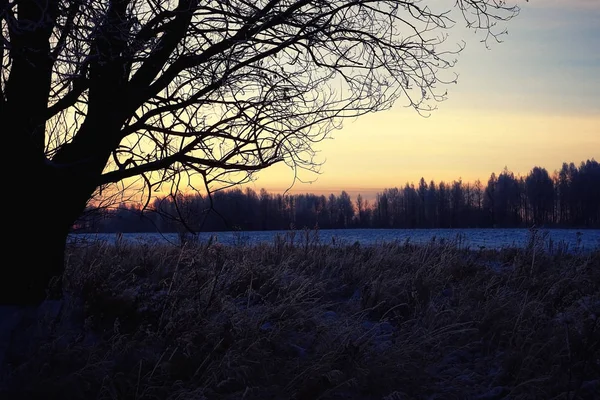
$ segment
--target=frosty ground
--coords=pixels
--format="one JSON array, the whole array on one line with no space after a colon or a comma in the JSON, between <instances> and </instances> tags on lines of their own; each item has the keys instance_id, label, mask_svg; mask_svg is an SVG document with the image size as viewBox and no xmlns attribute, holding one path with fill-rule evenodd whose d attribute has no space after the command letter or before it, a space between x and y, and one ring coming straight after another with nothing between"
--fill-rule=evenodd
<instances>
[{"instance_id":1,"label":"frosty ground","mask_svg":"<svg viewBox=\"0 0 600 400\"><path fill-rule=\"evenodd\" d=\"M398 241L403 243L407 241L414 244L426 244L433 240L451 240L461 247L467 247L471 249L501 249L507 247L525 247L528 243L531 230L522 228L468 229L326 229L310 230L311 239L318 239L319 243L351 244L358 242L363 245L374 245ZM271 243L279 236L285 236L287 241L299 244L305 243L306 230L289 230L285 231L239 231L203 232L197 235L197 240L205 242L214 237L221 243L228 245L257 245L263 243ZM544 229L536 231L538 237L543 238L547 247L566 246L571 250L582 250L600 247L600 229ZM144 244L174 244L180 241L180 234L174 233L131 232L119 234L122 240ZM77 233L69 236L72 242L77 243L102 240L113 244L118 236L113 233Z\"/></svg>"},{"instance_id":2,"label":"frosty ground","mask_svg":"<svg viewBox=\"0 0 600 400\"><path fill-rule=\"evenodd\" d=\"M555 248L550 252L545 244L534 237L524 249L468 250L453 243L354 245L325 245L307 240L299 246L281 238L270 244L226 247L217 243L189 243L179 246L120 243L69 247L67 254L67 271L63 283L66 295L59 313L46 314L26 327L27 342L14 345L6 358L0 398L132 399L593 399L600 393L600 250L576 252Z\"/></svg>"}]
</instances>

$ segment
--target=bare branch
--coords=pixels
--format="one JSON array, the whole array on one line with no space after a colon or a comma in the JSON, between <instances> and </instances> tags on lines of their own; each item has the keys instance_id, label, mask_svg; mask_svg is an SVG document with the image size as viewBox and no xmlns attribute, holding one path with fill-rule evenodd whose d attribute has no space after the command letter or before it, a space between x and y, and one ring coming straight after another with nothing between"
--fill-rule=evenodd
<instances>
[{"instance_id":1,"label":"bare branch","mask_svg":"<svg viewBox=\"0 0 600 400\"><path fill-rule=\"evenodd\" d=\"M13 127L36 132L43 141L44 166L95 188L143 174L146 188L177 181L183 173L191 185L198 178L213 190L253 179L253 172L281 162L289 166L299 180L298 171L319 172L313 147L350 118L386 109L399 102L426 116L447 96L444 86L457 80L451 70L464 43L449 43L447 32L461 20L470 28L483 32L482 41L499 41L505 28L499 25L517 15L519 8L503 0L457 0L453 6L427 0L226 0L220 1L84 0L48 2L44 0L0 1L1 35L0 113ZM31 63L44 66L48 79L35 101L39 110L24 129L25 114L13 115L5 110L20 110L32 97L21 95L26 77L17 78L23 68L31 70Z\"/></svg>"}]
</instances>

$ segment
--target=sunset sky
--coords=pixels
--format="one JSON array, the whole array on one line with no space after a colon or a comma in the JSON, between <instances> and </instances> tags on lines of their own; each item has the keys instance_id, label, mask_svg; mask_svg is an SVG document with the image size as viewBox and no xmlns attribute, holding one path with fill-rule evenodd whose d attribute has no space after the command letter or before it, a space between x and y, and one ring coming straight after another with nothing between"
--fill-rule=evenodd
<instances>
[{"instance_id":1,"label":"sunset sky","mask_svg":"<svg viewBox=\"0 0 600 400\"><path fill-rule=\"evenodd\" d=\"M304 175L308 179L317 179L313 184L296 183L292 192L338 192L344 189L355 195L360 192L369 197L376 191L386 187L403 186L407 181L417 183L421 176L430 181L462 179L469 182L479 178L485 182L492 171L498 173L506 166L516 174L525 175L534 166L544 166L550 171L560 168L563 161L579 162L589 158L600 158L600 0L533 0L528 3L522 2L522 13L507 25L509 34L503 37L504 43L491 45L490 51L478 41L480 37L461 29L452 30L450 40L459 41L464 38L468 43L454 71L460 74L458 85L448 86L449 96L428 119L420 116L413 110L404 107L401 99L393 109L346 122L342 129L333 133L333 138L317 145L320 161L325 161L320 175ZM293 173L284 166L276 166L262 172L251 186L256 189L264 188L281 193L292 183Z\"/></svg>"}]
</instances>

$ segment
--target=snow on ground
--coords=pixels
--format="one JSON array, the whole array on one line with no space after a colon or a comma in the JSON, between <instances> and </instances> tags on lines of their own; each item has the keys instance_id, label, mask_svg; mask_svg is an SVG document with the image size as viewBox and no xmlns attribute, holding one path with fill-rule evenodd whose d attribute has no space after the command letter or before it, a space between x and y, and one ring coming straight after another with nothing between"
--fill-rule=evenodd
<instances>
[{"instance_id":1,"label":"snow on ground","mask_svg":"<svg viewBox=\"0 0 600 400\"><path fill-rule=\"evenodd\" d=\"M524 247L529 243L530 233L529 229L371 229L340 229L336 230L327 230L311 231L308 240L314 241L316 235L319 242L323 244L346 244L351 245L357 242L364 245L398 241L402 243L407 242L417 244L427 243L432 240L439 241L455 241L459 246L473 250L486 249L497 249L509 247ZM306 243L307 237L304 231L247 231L243 232L203 232L198 235L198 241L207 241L212 237L220 243L228 245L246 245L264 242L272 243L279 238L300 245ZM554 229L540 230L538 234L542 237L546 247L555 250L561 249L569 251L600 249L600 230ZM125 241L151 244L156 243L179 243L179 236L175 233L124 233L121 240ZM113 233L100 233L96 234L71 234L71 241L75 242L100 240L115 244L118 235Z\"/></svg>"}]
</instances>

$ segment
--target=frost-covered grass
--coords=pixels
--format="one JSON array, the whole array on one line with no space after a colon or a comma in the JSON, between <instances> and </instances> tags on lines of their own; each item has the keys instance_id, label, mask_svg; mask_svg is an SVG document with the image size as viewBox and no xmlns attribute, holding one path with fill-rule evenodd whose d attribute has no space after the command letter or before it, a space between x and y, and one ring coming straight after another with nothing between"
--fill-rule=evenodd
<instances>
[{"instance_id":1,"label":"frost-covered grass","mask_svg":"<svg viewBox=\"0 0 600 400\"><path fill-rule=\"evenodd\" d=\"M600 251L577 254L543 252L534 239L528 248L468 252L454 244L351 246L318 245L307 240L304 246L293 246L281 239L270 245L229 247L216 244L188 244L182 247L102 244L68 249L64 286L68 294L58 318L44 318L29 328L44 333L19 355L8 356L14 367L4 383L11 390L0 394L0 398L47 399L523 399L591 399L600 394Z\"/></svg>"}]
</instances>

